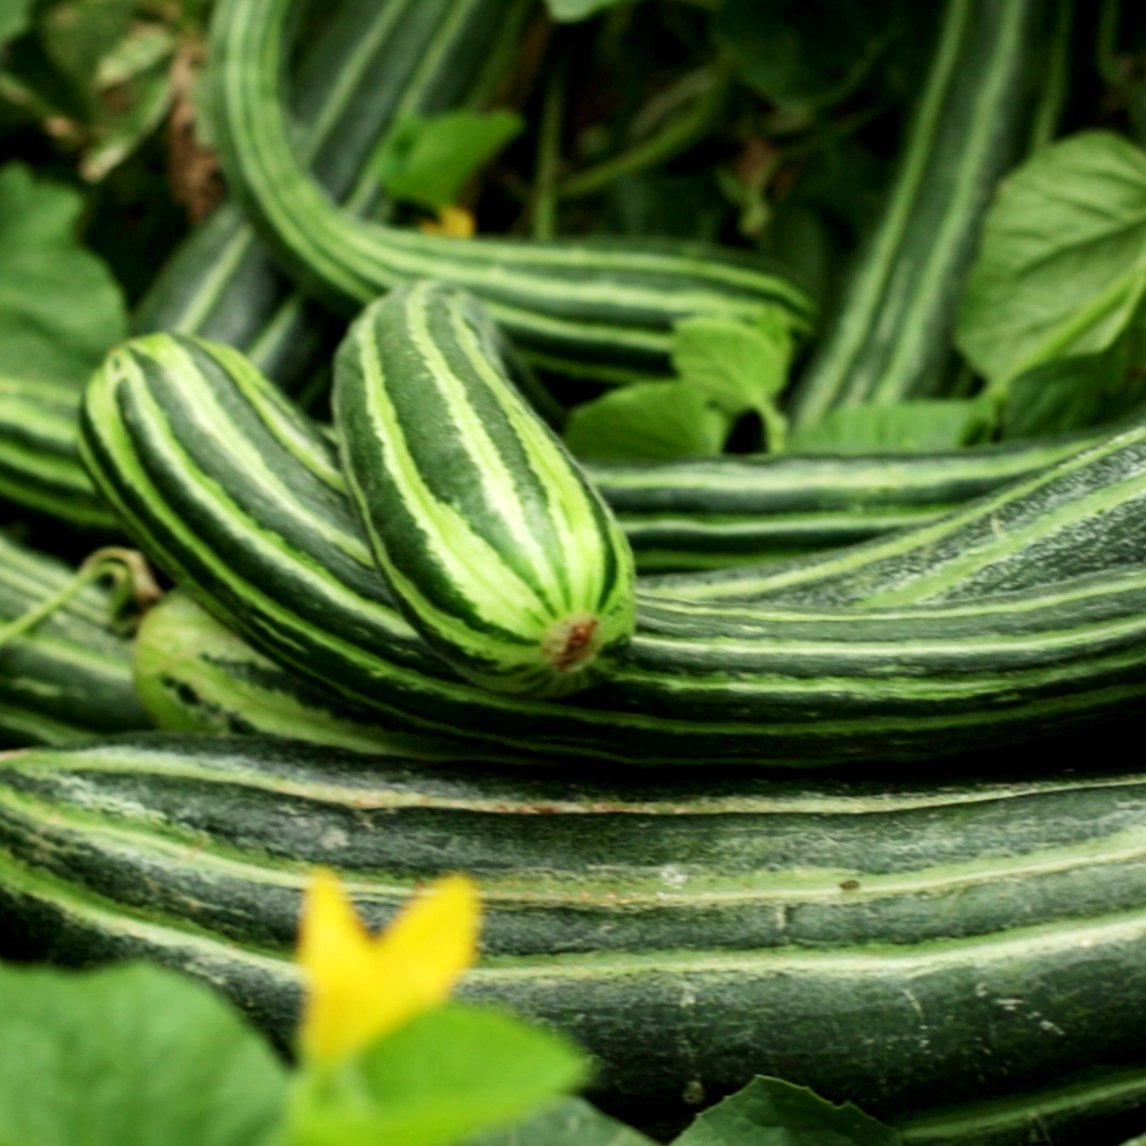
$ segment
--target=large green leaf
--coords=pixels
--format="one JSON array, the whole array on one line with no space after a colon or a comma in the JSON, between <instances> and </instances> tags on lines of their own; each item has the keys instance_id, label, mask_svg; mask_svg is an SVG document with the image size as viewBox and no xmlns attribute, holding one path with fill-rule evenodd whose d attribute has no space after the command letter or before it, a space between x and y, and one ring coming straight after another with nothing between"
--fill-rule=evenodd
<instances>
[{"instance_id":1,"label":"large green leaf","mask_svg":"<svg viewBox=\"0 0 1146 1146\"><path fill-rule=\"evenodd\" d=\"M1146 153L1118 136L1088 131L1044 148L1004 181L987 215L980 252L970 274L958 321L957 344L977 370L998 388L1025 370L1062 356L1103 352L1125 333L1146 293Z\"/></svg>"},{"instance_id":2,"label":"large green leaf","mask_svg":"<svg viewBox=\"0 0 1146 1146\"><path fill-rule=\"evenodd\" d=\"M102 261L81 246L74 233L83 198L70 188L34 178L28 168L10 163L0 174L0 373L82 384L114 343L126 337L127 321L120 289Z\"/></svg>"},{"instance_id":3,"label":"large green leaf","mask_svg":"<svg viewBox=\"0 0 1146 1146\"><path fill-rule=\"evenodd\" d=\"M654 1146L653 1141L631 1128L603 1114L582 1098L569 1098L558 1103L541 1114L507 1130L466 1140L465 1146Z\"/></svg>"},{"instance_id":4,"label":"large green leaf","mask_svg":"<svg viewBox=\"0 0 1146 1146\"><path fill-rule=\"evenodd\" d=\"M0 965L0 1142L7 1146L259 1146L267 1141L279 1117L285 1092L285 1071L269 1048L220 997L197 983L151 966L131 965L82 974Z\"/></svg>"},{"instance_id":5,"label":"large green leaf","mask_svg":"<svg viewBox=\"0 0 1146 1146\"><path fill-rule=\"evenodd\" d=\"M720 454L731 427L733 419L715 404L708 395L688 381L652 381L632 384L577 407L571 412L565 430L565 440L577 457L616 460L659 460Z\"/></svg>"},{"instance_id":6,"label":"large green leaf","mask_svg":"<svg viewBox=\"0 0 1146 1146\"><path fill-rule=\"evenodd\" d=\"M467 1135L510 1124L531 1114L584 1081L588 1063L581 1053L555 1035L499 1011L460 1004L448 1004L425 1013L383 1039L333 1075L303 1075L285 1136L285 1146L376 1146L387 1142L406 1146L446 1146Z\"/></svg>"},{"instance_id":7,"label":"large green leaf","mask_svg":"<svg viewBox=\"0 0 1146 1146\"><path fill-rule=\"evenodd\" d=\"M453 203L468 180L523 129L523 120L517 114L504 110L482 113L461 110L431 117L409 116L388 143L379 162L379 174L384 187L394 197L436 210Z\"/></svg>"},{"instance_id":8,"label":"large green leaf","mask_svg":"<svg viewBox=\"0 0 1146 1146\"><path fill-rule=\"evenodd\" d=\"M836 1106L820 1098L810 1090L772 1078L758 1077L741 1090L704 1113L674 1142L673 1146L898 1146L901 1140L898 1133L875 1120L850 1104Z\"/></svg>"}]
</instances>

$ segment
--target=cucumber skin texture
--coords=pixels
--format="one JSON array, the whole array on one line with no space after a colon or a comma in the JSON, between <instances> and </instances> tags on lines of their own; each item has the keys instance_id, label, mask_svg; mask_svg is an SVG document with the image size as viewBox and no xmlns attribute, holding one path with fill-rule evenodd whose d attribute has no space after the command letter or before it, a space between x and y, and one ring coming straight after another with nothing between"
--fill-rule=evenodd
<instances>
[{"instance_id":1,"label":"cucumber skin texture","mask_svg":"<svg viewBox=\"0 0 1146 1146\"><path fill-rule=\"evenodd\" d=\"M395 727L463 738L479 751L640 764L731 764L789 768L884 759L920 759L1057 732L1127 710L1146 687L1141 603L1145 574L1136 571L1060 582L1078 555L1065 550L1049 568L1039 543L1058 537L1060 518L1095 539L1105 529L1132 525L1146 495L1146 426L1126 431L958 517L941 535L953 546L964 581L997 570L1051 584L995 599L975 597L940 608L924 603L862 609L769 603L683 602L642 595L637 633L609 681L576 705L500 696L458 681L393 608L343 490L327 440L235 352L175 336L153 336L117 350L89 388L82 433L89 467L144 549L211 612L264 652ZM1032 519L1035 533L1016 531L1017 549L992 524ZM917 558L935 554L938 525L920 531ZM988 534L982 557L958 540L977 530ZM1142 545L1141 527L1120 539L1123 549ZM920 573L903 555L891 572Z\"/></svg>"},{"instance_id":2,"label":"cucumber skin texture","mask_svg":"<svg viewBox=\"0 0 1146 1146\"><path fill-rule=\"evenodd\" d=\"M0 377L0 498L39 518L61 522L78 531L101 536L116 536L122 533L114 513L97 494L77 457L76 431L82 391L76 387L36 380Z\"/></svg>"},{"instance_id":3,"label":"cucumber skin texture","mask_svg":"<svg viewBox=\"0 0 1146 1146\"><path fill-rule=\"evenodd\" d=\"M1141 858L1146 780L1141 774L914 784L883 780L859 785L685 782L637 791L602 780L537 780L487 769L434 770L390 760L363 770L361 756L266 742L152 735L66 751L35 750L0 761L0 897L14 935L74 963L145 955L213 980L284 1041L294 1022L299 982L289 958L302 888L314 863L337 865L371 924L386 921L420 880L464 867L486 893L482 959L463 984L462 997L501 1002L566 1030L601 1060L600 1083L613 1103L641 1101L683 1111L682 1092L698 1082L709 1101L765 1072L899 1121L919 1121L932 1109L1124 1074L1146 1064L1146 1036L1138 1019L1146 986L1146 866Z\"/></svg>"},{"instance_id":4,"label":"cucumber skin texture","mask_svg":"<svg viewBox=\"0 0 1146 1146\"><path fill-rule=\"evenodd\" d=\"M1042 84L1053 12L1060 6L1040 0L950 0L944 10L933 59L880 220L856 260L856 265L791 401L791 413L796 424L812 423L836 406L866 403L884 404L935 395L949 355L956 313L991 191L1010 165L1021 156L1032 116L1036 86Z\"/></svg>"},{"instance_id":5,"label":"cucumber skin texture","mask_svg":"<svg viewBox=\"0 0 1146 1146\"><path fill-rule=\"evenodd\" d=\"M92 586L30 631L0 648L0 743L3 747L76 742L100 734L111 734L147 728L152 724L136 699L132 682L130 642L110 632L108 595L99 586ZM0 625L15 620L71 580L75 570L0 533Z\"/></svg>"},{"instance_id":6,"label":"cucumber skin texture","mask_svg":"<svg viewBox=\"0 0 1146 1146\"><path fill-rule=\"evenodd\" d=\"M536 366L617 383L665 372L674 320L698 312L754 319L763 307L778 304L790 312L794 326L807 329L814 308L805 290L756 259L711 249L657 244L524 243L483 238L466 243L365 222L335 208L298 163L277 96L290 0L241 1L218 5L212 27L214 127L228 184L284 262L317 295L352 313L392 287L411 278L437 277L475 292Z\"/></svg>"},{"instance_id":7,"label":"cucumber skin texture","mask_svg":"<svg viewBox=\"0 0 1146 1146\"><path fill-rule=\"evenodd\" d=\"M404 616L434 650L467 679L492 691L541 696L563 696L590 686L609 671L609 662L630 640L635 623L634 566L631 550L614 517L555 435L523 400L497 356L497 331L471 296L428 281L401 286L363 311L337 353L333 407L342 445L343 470L378 566Z\"/></svg>"}]
</instances>

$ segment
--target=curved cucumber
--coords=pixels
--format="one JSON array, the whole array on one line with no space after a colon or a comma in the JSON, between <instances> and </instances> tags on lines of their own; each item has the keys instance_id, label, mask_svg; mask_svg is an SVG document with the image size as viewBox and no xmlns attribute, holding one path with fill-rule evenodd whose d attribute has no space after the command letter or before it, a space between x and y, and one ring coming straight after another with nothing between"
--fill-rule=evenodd
<instances>
[{"instance_id":1,"label":"curved cucumber","mask_svg":"<svg viewBox=\"0 0 1146 1146\"><path fill-rule=\"evenodd\" d=\"M343 0L313 42L307 45L288 89L299 156L327 192L360 214L378 205L376 156L402 116L451 108L487 88L489 60L505 37L513 40L524 9L522 0L419 0L415 3ZM330 353L342 325L320 306L297 295L272 254L234 203L224 204L187 239L153 285L134 318L137 331L177 331L204 336L242 349L268 374L291 392L297 392Z\"/></svg>"},{"instance_id":2,"label":"curved cucumber","mask_svg":"<svg viewBox=\"0 0 1146 1146\"><path fill-rule=\"evenodd\" d=\"M404 616L434 649L467 679L498 692L561 696L593 684L631 637L635 621L633 558L615 519L556 436L528 406L498 361L496 331L470 297L428 281L397 289L362 313L340 349L335 368L334 412L340 432L347 481L376 560Z\"/></svg>"},{"instance_id":3,"label":"curved cucumber","mask_svg":"<svg viewBox=\"0 0 1146 1146\"><path fill-rule=\"evenodd\" d=\"M797 326L807 327L813 308L807 294L788 277L751 258L705 248L607 243L522 243L498 238L464 242L366 222L338 209L298 162L277 96L290 0L236 0L218 6L212 29L215 129L228 182L280 256L315 291L352 312L406 279L437 277L473 291L536 364L580 376L620 381L665 371L673 321L692 314L716 314L753 319L768 305L784 306Z\"/></svg>"},{"instance_id":4,"label":"curved cucumber","mask_svg":"<svg viewBox=\"0 0 1146 1146\"><path fill-rule=\"evenodd\" d=\"M931 1125L951 1126L951 1105L1008 1101L1026 1091L1070 1092L1106 1078L1112 1089L1146 1064L1146 835L1146 780L1139 774L932 783L784 784L740 777L735 784L681 780L665 788L525 777L519 773L423 767L289 745L154 735L67 751L34 750L0 760L0 910L21 941L74 963L145 955L213 980L284 1039L293 1028L299 981L291 960L302 890L315 864L336 866L371 925L384 923L420 881L460 868L476 877L485 903L482 960L464 981L463 996L502 1003L565 1029L599 1058L599 1085L616 1103L636 1099L681 1112L688 1097L712 1100L760 1073L773 1074L904 1123L948 1107Z\"/></svg>"}]
</instances>

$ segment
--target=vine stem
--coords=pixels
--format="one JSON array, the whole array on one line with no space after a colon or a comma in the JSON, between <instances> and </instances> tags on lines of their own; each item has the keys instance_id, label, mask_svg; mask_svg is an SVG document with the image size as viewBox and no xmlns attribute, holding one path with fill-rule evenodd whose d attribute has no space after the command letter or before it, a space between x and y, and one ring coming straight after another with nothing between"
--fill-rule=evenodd
<instances>
[{"instance_id":1,"label":"vine stem","mask_svg":"<svg viewBox=\"0 0 1146 1146\"><path fill-rule=\"evenodd\" d=\"M81 565L76 574L57 591L20 616L0 627L0 648L29 632L57 611L65 607L88 585L106 578L112 578L111 614L115 617L129 601L142 613L158 600L162 593L143 555L137 551L119 547L106 547L92 553Z\"/></svg>"}]
</instances>

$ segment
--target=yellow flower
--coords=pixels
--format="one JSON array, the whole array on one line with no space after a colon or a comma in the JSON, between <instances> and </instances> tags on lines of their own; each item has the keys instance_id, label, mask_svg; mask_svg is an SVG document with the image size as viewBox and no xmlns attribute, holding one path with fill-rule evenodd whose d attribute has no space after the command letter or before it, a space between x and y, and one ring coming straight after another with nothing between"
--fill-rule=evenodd
<instances>
[{"instance_id":1,"label":"yellow flower","mask_svg":"<svg viewBox=\"0 0 1146 1146\"><path fill-rule=\"evenodd\" d=\"M474 216L467 210L457 206L448 205L439 209L437 221L427 220L418 225L422 233L441 235L457 238L471 238L476 232L476 222Z\"/></svg>"},{"instance_id":2,"label":"yellow flower","mask_svg":"<svg viewBox=\"0 0 1146 1146\"><path fill-rule=\"evenodd\" d=\"M371 935L357 915L336 874L325 870L316 873L306 894L297 956L306 977L307 993L301 1033L301 1052L312 1061L334 1063L351 1055L446 999L463 972L475 960L480 909L475 884L460 874L437 881L416 897L381 935Z\"/></svg>"}]
</instances>

